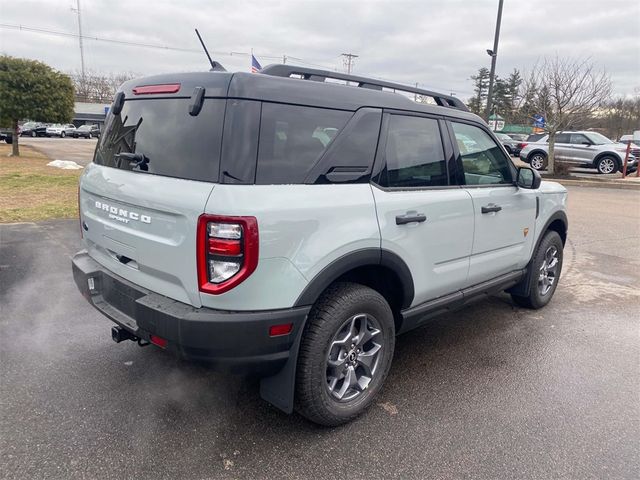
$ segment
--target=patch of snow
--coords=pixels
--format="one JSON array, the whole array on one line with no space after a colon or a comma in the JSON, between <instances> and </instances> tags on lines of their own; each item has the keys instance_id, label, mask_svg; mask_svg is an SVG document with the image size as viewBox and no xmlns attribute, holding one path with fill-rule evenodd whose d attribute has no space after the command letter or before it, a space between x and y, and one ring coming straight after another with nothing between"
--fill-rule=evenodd
<instances>
[{"instance_id":1,"label":"patch of snow","mask_svg":"<svg viewBox=\"0 0 640 480\"><path fill-rule=\"evenodd\" d=\"M80 165L73 161L63 160L55 160L48 163L47 166L50 166L62 169L73 170L81 169L84 167Z\"/></svg>"}]
</instances>

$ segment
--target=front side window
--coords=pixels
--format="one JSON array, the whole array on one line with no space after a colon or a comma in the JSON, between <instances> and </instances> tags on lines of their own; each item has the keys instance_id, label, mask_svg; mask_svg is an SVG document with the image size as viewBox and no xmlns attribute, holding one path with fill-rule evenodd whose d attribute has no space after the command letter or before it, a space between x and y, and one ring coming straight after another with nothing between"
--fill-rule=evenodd
<instances>
[{"instance_id":1,"label":"front side window","mask_svg":"<svg viewBox=\"0 0 640 480\"><path fill-rule=\"evenodd\" d=\"M446 164L439 127L437 120L421 117L397 115L389 116L385 153L386 167L381 176L382 186L399 188L444 186L448 185L448 178Z\"/></svg>"},{"instance_id":2,"label":"front side window","mask_svg":"<svg viewBox=\"0 0 640 480\"><path fill-rule=\"evenodd\" d=\"M576 145L581 145L585 143L590 143L589 141L584 135L580 134L571 134L570 137L570 143Z\"/></svg>"},{"instance_id":3,"label":"front side window","mask_svg":"<svg viewBox=\"0 0 640 480\"><path fill-rule=\"evenodd\" d=\"M256 176L256 184L298 184L303 183L308 173L320 158L339 131L343 128L351 116L353 112L290 105L263 103L260 130Z\"/></svg>"},{"instance_id":4,"label":"front side window","mask_svg":"<svg viewBox=\"0 0 640 480\"><path fill-rule=\"evenodd\" d=\"M502 150L489 134L480 128L469 124L451 122L462 162L466 185L499 184L512 184L512 172L509 159L505 155Z\"/></svg>"}]
</instances>

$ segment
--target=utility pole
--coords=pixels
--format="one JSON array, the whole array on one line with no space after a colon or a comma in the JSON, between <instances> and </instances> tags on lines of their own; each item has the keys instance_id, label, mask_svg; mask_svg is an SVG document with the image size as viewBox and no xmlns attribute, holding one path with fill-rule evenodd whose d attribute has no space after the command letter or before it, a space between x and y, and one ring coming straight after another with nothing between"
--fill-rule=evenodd
<instances>
[{"instance_id":1,"label":"utility pole","mask_svg":"<svg viewBox=\"0 0 640 480\"><path fill-rule=\"evenodd\" d=\"M491 113L492 101L493 87L494 83L496 62L498 50L499 38L503 5L503 0L499 0L498 12L497 17L495 33L493 50L487 50L487 53L492 57L487 101L486 112L486 119L488 120Z\"/></svg>"},{"instance_id":2,"label":"utility pole","mask_svg":"<svg viewBox=\"0 0 640 480\"><path fill-rule=\"evenodd\" d=\"M344 57L343 62L343 63L347 69L347 73L351 75L353 64L354 66L354 59L359 57L360 56L350 53L343 53L340 55Z\"/></svg>"},{"instance_id":3,"label":"utility pole","mask_svg":"<svg viewBox=\"0 0 640 480\"><path fill-rule=\"evenodd\" d=\"M283 64L286 64L287 58L286 54L284 55L283 56Z\"/></svg>"},{"instance_id":4,"label":"utility pole","mask_svg":"<svg viewBox=\"0 0 640 480\"><path fill-rule=\"evenodd\" d=\"M76 0L77 8L75 9L71 8L77 13L78 21L78 28L79 36L78 34L80 51L81 63L81 72L83 85L85 85L85 65L84 58L83 39L81 19L81 13L80 0Z\"/></svg>"}]
</instances>

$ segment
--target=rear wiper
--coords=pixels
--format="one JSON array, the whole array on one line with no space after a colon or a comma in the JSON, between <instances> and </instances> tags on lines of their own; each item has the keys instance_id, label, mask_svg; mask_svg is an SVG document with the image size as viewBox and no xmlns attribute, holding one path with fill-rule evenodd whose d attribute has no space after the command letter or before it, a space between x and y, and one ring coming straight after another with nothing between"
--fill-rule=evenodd
<instances>
[{"instance_id":1,"label":"rear wiper","mask_svg":"<svg viewBox=\"0 0 640 480\"><path fill-rule=\"evenodd\" d=\"M144 154L138 153L131 153L125 152L123 153L115 154L115 157L129 162L129 166L133 169L138 168L143 171L148 171L148 164L150 160Z\"/></svg>"}]
</instances>

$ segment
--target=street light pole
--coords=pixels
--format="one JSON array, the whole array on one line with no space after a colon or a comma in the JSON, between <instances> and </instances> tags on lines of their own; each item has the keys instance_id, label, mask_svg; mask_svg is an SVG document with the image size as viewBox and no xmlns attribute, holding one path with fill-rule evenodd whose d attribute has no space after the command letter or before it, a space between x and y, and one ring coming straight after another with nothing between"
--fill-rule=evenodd
<instances>
[{"instance_id":1,"label":"street light pole","mask_svg":"<svg viewBox=\"0 0 640 480\"><path fill-rule=\"evenodd\" d=\"M498 50L499 38L503 5L503 0L499 0L497 19L495 33L493 50L486 52L492 57L488 93L487 99L486 114L487 121L491 114L493 87L494 83L496 62Z\"/></svg>"}]
</instances>

